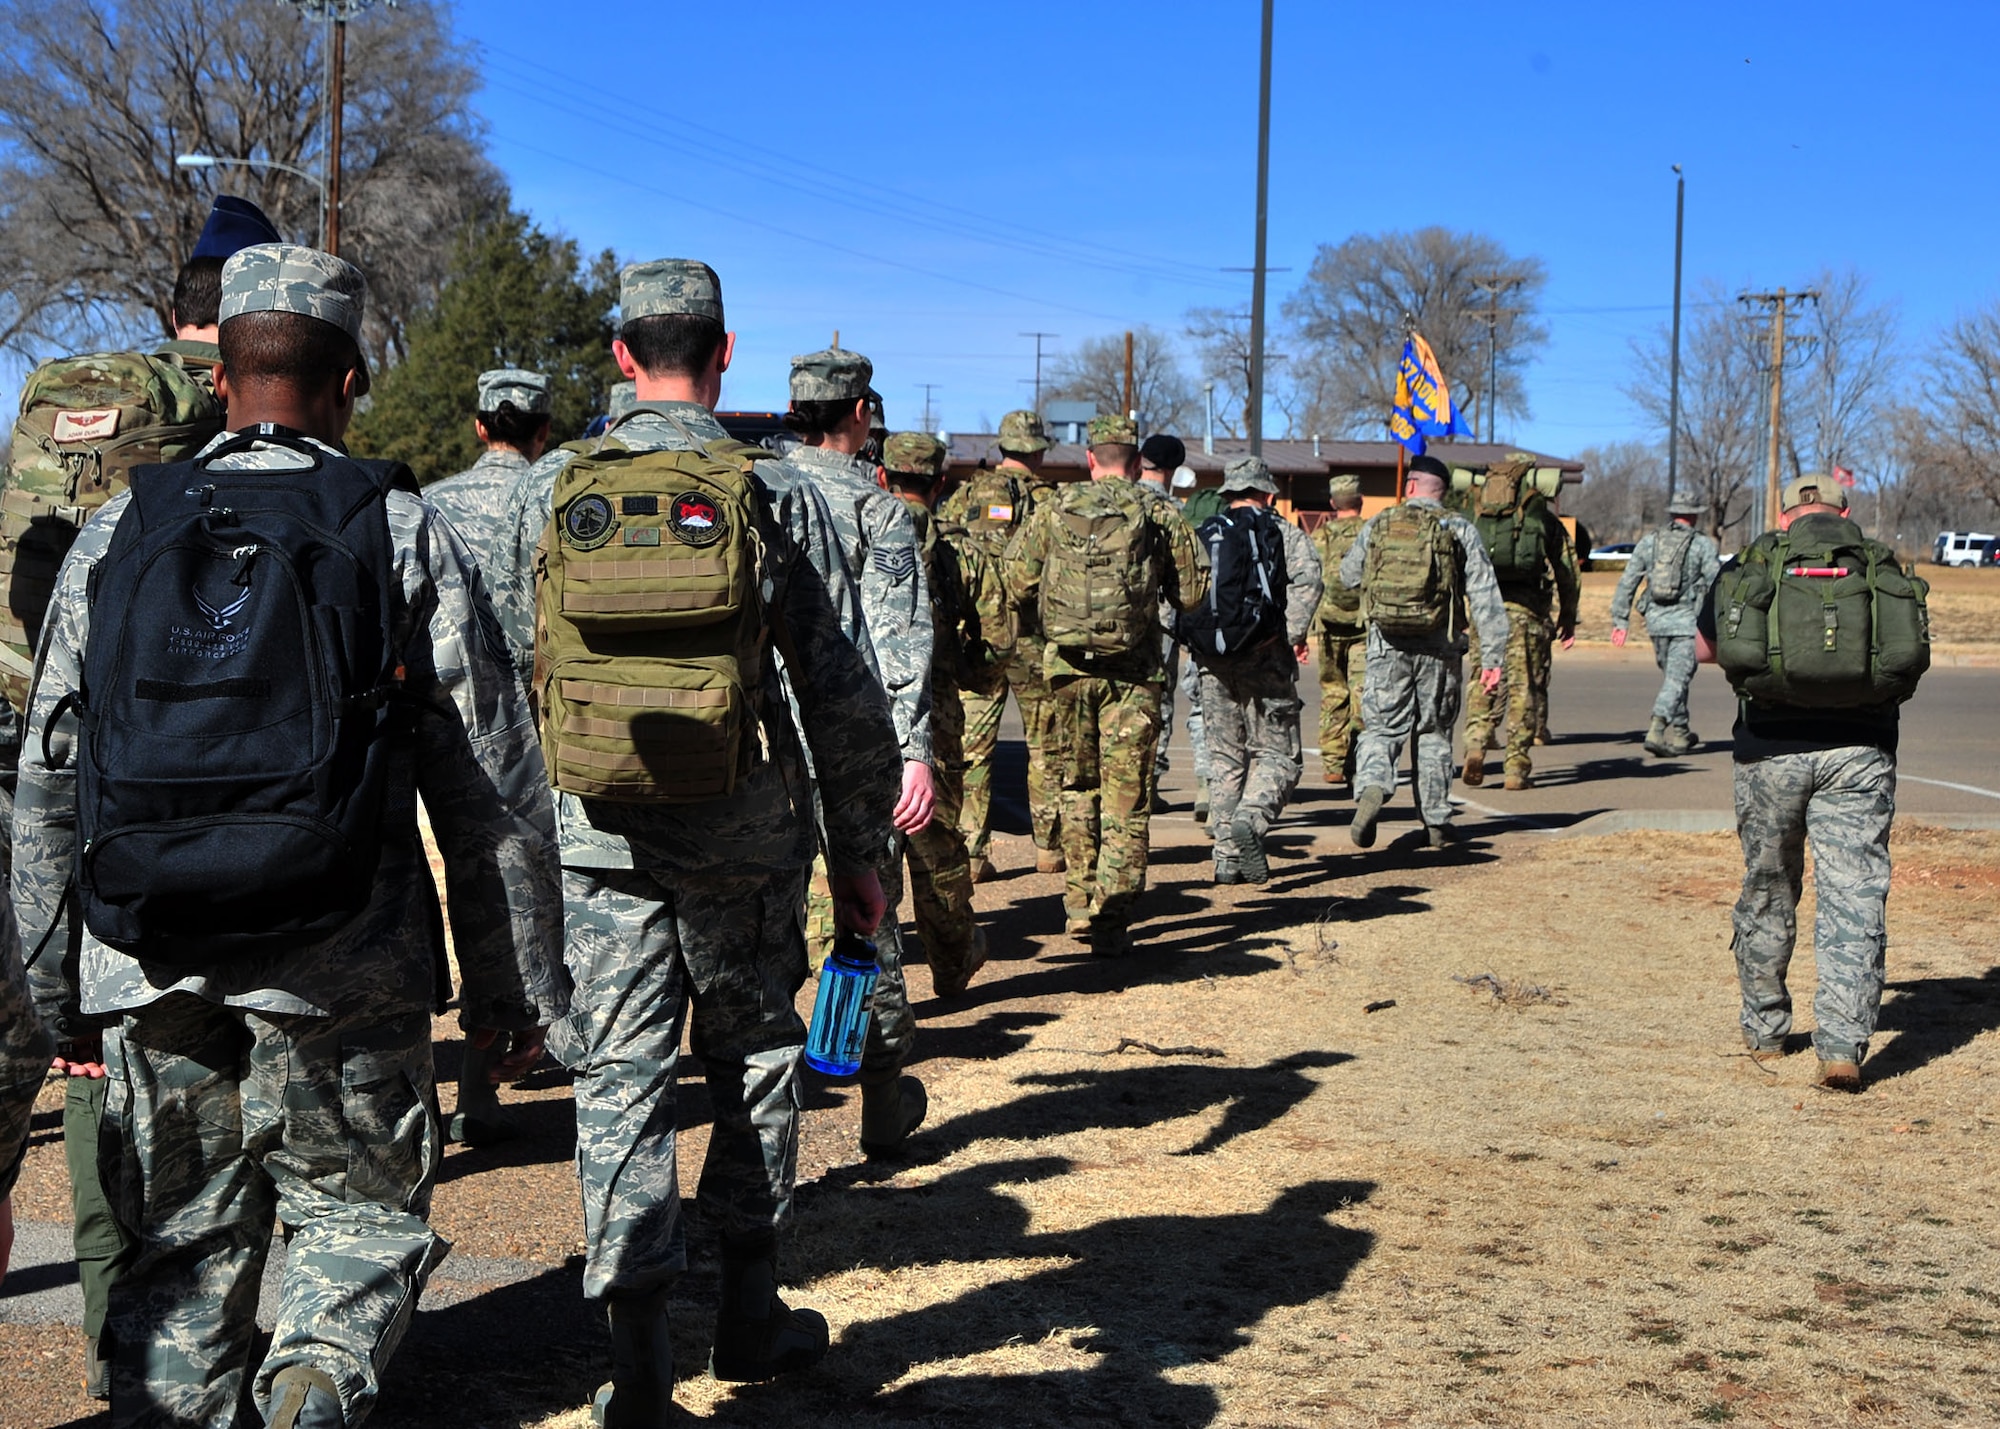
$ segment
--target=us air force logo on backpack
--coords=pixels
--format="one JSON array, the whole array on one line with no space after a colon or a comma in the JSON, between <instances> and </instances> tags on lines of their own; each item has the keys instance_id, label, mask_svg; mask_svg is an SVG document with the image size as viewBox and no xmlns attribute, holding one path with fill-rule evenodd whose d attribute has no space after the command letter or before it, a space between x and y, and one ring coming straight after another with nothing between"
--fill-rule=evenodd
<instances>
[{"instance_id":1,"label":"us air force logo on backpack","mask_svg":"<svg viewBox=\"0 0 2000 1429\"><path fill-rule=\"evenodd\" d=\"M691 490L674 497L670 506L668 521L669 527L682 542L691 546L704 547L714 544L728 534L728 520L721 507L711 496Z\"/></svg>"},{"instance_id":2,"label":"us air force logo on backpack","mask_svg":"<svg viewBox=\"0 0 2000 1429\"><path fill-rule=\"evenodd\" d=\"M578 497L564 510L562 521L563 538L566 544L582 550L595 549L608 541L615 527L613 509L608 498L601 494L592 492Z\"/></svg>"},{"instance_id":3,"label":"us air force logo on backpack","mask_svg":"<svg viewBox=\"0 0 2000 1429\"><path fill-rule=\"evenodd\" d=\"M247 588L236 599L221 607L211 605L196 587L193 592L194 602L214 630L219 632L226 629L233 623L233 619L250 599L251 592Z\"/></svg>"},{"instance_id":4,"label":"us air force logo on backpack","mask_svg":"<svg viewBox=\"0 0 2000 1429\"><path fill-rule=\"evenodd\" d=\"M170 624L165 647L169 652L209 660L222 660L241 652L249 637L249 631L236 625L253 595L249 579L249 562L240 559L237 576L227 589L229 593L212 601L204 595L198 584L190 584L188 590L200 622Z\"/></svg>"}]
</instances>

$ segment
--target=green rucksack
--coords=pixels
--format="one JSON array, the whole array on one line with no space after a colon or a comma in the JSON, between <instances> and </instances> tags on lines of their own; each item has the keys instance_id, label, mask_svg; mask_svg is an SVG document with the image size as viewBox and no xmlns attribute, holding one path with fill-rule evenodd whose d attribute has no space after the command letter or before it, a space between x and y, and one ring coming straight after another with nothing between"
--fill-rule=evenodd
<instances>
[{"instance_id":1,"label":"green rucksack","mask_svg":"<svg viewBox=\"0 0 2000 1429\"><path fill-rule=\"evenodd\" d=\"M1456 607L1460 585L1457 545L1438 507L1405 502L1388 508L1372 520L1364 563L1362 594L1367 621L1391 636L1425 636L1446 629Z\"/></svg>"},{"instance_id":2,"label":"green rucksack","mask_svg":"<svg viewBox=\"0 0 2000 1429\"><path fill-rule=\"evenodd\" d=\"M1339 566L1365 523L1360 516L1334 518L1322 523L1314 532L1314 543L1320 558L1323 578L1323 592L1315 617L1320 628L1336 634L1351 635L1363 628L1360 590L1345 585L1339 578Z\"/></svg>"},{"instance_id":3,"label":"green rucksack","mask_svg":"<svg viewBox=\"0 0 2000 1429\"><path fill-rule=\"evenodd\" d=\"M762 498L753 467L768 451L725 439L698 450L630 450L609 437L569 448L580 453L557 477L537 567L534 685L545 760L553 789L590 797L634 803L687 803L728 796L754 761L758 683L769 632L762 592Z\"/></svg>"},{"instance_id":4,"label":"green rucksack","mask_svg":"<svg viewBox=\"0 0 2000 1429\"><path fill-rule=\"evenodd\" d=\"M0 614L0 684L14 709L25 712L35 654L58 568L85 521L128 484L134 467L190 458L224 427L224 408L175 355L126 352L61 358L41 364L25 381L5 479L0 481L0 583L6 587L6 611Z\"/></svg>"},{"instance_id":5,"label":"green rucksack","mask_svg":"<svg viewBox=\"0 0 2000 1429\"><path fill-rule=\"evenodd\" d=\"M1546 579L1548 556L1542 512L1547 503L1540 493L1525 483L1528 470L1504 463L1490 469L1480 490L1473 522L1481 537L1499 583L1517 585L1539 583Z\"/></svg>"},{"instance_id":6,"label":"green rucksack","mask_svg":"<svg viewBox=\"0 0 2000 1429\"><path fill-rule=\"evenodd\" d=\"M1201 487L1186 498L1181 507L1181 513L1191 529L1197 529L1212 516L1227 508L1229 499L1219 486Z\"/></svg>"},{"instance_id":7,"label":"green rucksack","mask_svg":"<svg viewBox=\"0 0 2000 1429\"><path fill-rule=\"evenodd\" d=\"M1908 700L1931 662L1926 582L1898 564L1893 550L1844 523L1853 534L1830 543L1807 544L1797 532L1767 532L1746 549L1735 566L1723 572L1716 585L1717 659L1738 695L1762 702L1808 708L1862 708Z\"/></svg>"},{"instance_id":8,"label":"green rucksack","mask_svg":"<svg viewBox=\"0 0 2000 1429\"><path fill-rule=\"evenodd\" d=\"M1044 639L1059 647L1097 654L1124 654L1159 636L1159 576L1146 497L1129 481L1108 478L1065 485L1051 500L1051 533L1040 582L1039 617Z\"/></svg>"}]
</instances>

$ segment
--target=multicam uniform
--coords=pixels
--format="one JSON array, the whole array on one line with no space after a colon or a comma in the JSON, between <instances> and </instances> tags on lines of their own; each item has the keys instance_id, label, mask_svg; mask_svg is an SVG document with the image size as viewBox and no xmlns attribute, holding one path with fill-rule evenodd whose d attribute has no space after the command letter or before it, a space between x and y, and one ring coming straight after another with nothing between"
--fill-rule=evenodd
<instances>
[{"instance_id":1,"label":"multicam uniform","mask_svg":"<svg viewBox=\"0 0 2000 1429\"><path fill-rule=\"evenodd\" d=\"M366 1415L425 1278L450 1247L425 1224L440 1151L432 1104L431 1019L437 957L435 892L414 814L421 793L443 855L467 1028L526 1029L553 1022L565 1009L550 808L539 748L507 653L464 543L428 503L395 490L386 497L392 554L392 627L417 728L392 768L379 877L370 906L347 928L320 943L186 975L145 964L81 935L70 990L86 1016L115 1020L104 1037L109 1086L100 1171L134 1251L111 1295L114 1420L232 1425L255 1325L256 1291L275 1217L293 1230L273 1342L256 1379L260 1408L278 1371L300 1364L331 1376L350 1424ZM31 948L63 917L75 850L75 719L56 708L78 686L91 623L88 584L130 502L122 493L86 525L59 573L30 711L16 817L15 899ZM302 457L285 447L257 447L219 460L225 469L303 470Z\"/></svg>"},{"instance_id":2,"label":"multicam uniform","mask_svg":"<svg viewBox=\"0 0 2000 1429\"><path fill-rule=\"evenodd\" d=\"M1042 641L1043 668L1051 689L1051 750L1058 759L1062 791L1062 833L1066 865L1065 913L1073 926L1088 926L1093 943L1115 952L1125 939L1133 907L1145 884L1150 808L1151 768L1159 727L1159 692L1164 675L1158 639L1149 637L1129 653L1095 656ZM1147 500L1124 478L1099 478L1131 487L1152 525L1158 589L1179 608L1187 609L1207 593L1207 565L1186 523L1168 503ZM1023 607L1035 599L1049 555L1057 506L1053 501L1037 508L1007 550L1004 574L1010 595Z\"/></svg>"},{"instance_id":3,"label":"multicam uniform","mask_svg":"<svg viewBox=\"0 0 2000 1429\"><path fill-rule=\"evenodd\" d=\"M1451 820L1452 736L1460 704L1463 637L1454 629L1455 619L1430 637L1391 636L1371 623L1367 643L1367 682L1363 698L1363 722L1355 775L1356 792L1368 788L1394 791L1398 760L1407 741L1416 739L1416 802L1426 827L1444 829ZM1408 497L1405 504L1436 509L1459 552L1461 593L1483 647L1482 668L1498 669L1508 634L1508 616L1482 540L1472 524L1429 498ZM1341 562L1338 576L1350 588L1361 587L1368 545L1383 516L1379 514L1364 525Z\"/></svg>"},{"instance_id":4,"label":"multicam uniform","mask_svg":"<svg viewBox=\"0 0 2000 1429\"><path fill-rule=\"evenodd\" d=\"M1720 572L1719 548L1713 538L1676 521L1687 534L1677 597L1671 604L1652 600L1652 574L1661 542L1672 534L1672 529L1644 534L1636 545L1614 593L1611 609L1614 630L1626 630L1636 601L1651 639L1663 682L1651 713L1654 721L1672 729L1686 730L1690 723L1688 696L1697 665L1695 638L1699 613ZM1646 581L1647 592L1639 594L1640 581Z\"/></svg>"},{"instance_id":5,"label":"multicam uniform","mask_svg":"<svg viewBox=\"0 0 2000 1429\"><path fill-rule=\"evenodd\" d=\"M551 1030L550 1049L576 1072L578 1154L586 1234L585 1295L641 1296L668 1285L686 1266L675 1143L677 1068L682 1031L692 1003L692 1046L700 1058L713 1106L713 1131L696 1199L729 1244L768 1244L790 1214L801 1106L797 1071L805 1032L793 1002L808 972L801 919L813 842L813 809L806 762L769 652L758 684L764 759L729 796L695 804L638 805L559 795L556 811L575 1009ZM773 490L768 556L801 668L793 682L823 809L828 856L835 874L856 875L878 867L888 846L901 762L886 695L842 630L824 583L804 553L834 520L816 487L762 466ZM495 604L512 641L532 647L535 549L548 522L555 478L573 454L558 449L526 472L509 501L506 550L494 573ZM627 448L690 450L727 436L710 412L690 402L654 402L637 407L612 433Z\"/></svg>"},{"instance_id":6,"label":"multicam uniform","mask_svg":"<svg viewBox=\"0 0 2000 1429\"><path fill-rule=\"evenodd\" d=\"M1549 507L1537 501L1526 519L1541 523L1545 570L1535 580L1500 580L1499 587L1508 618L1508 637L1504 653L1502 690L1489 695L1477 681L1465 694L1467 749L1482 749L1500 722L1502 694L1508 734L1504 772L1520 778L1531 774L1533 741L1545 722L1545 708L1552 663L1552 641L1558 635L1574 634L1579 588L1574 549L1559 519ZM1467 651L1476 667L1484 659L1476 628Z\"/></svg>"},{"instance_id":7,"label":"multicam uniform","mask_svg":"<svg viewBox=\"0 0 2000 1429\"><path fill-rule=\"evenodd\" d=\"M1324 521L1314 531L1311 539L1324 576L1322 600L1317 615L1320 699L1319 736L1320 758L1327 782L1346 782L1352 778L1353 751L1362 725L1361 708L1366 666L1366 628L1357 605L1349 608L1339 597L1347 590L1336 578L1342 559L1364 523L1358 514Z\"/></svg>"}]
</instances>

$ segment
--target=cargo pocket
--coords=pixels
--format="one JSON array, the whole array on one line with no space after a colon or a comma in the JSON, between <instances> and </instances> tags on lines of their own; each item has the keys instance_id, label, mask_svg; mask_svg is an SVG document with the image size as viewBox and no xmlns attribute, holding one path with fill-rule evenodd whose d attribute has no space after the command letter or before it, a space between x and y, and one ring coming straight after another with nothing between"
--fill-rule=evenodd
<instances>
[{"instance_id":1,"label":"cargo pocket","mask_svg":"<svg viewBox=\"0 0 2000 1429\"><path fill-rule=\"evenodd\" d=\"M439 1131L432 1113L433 1075L428 1017L414 1014L365 1029L342 1042L340 1098L348 1145L344 1200L349 1204L374 1203L423 1214L439 1160Z\"/></svg>"}]
</instances>

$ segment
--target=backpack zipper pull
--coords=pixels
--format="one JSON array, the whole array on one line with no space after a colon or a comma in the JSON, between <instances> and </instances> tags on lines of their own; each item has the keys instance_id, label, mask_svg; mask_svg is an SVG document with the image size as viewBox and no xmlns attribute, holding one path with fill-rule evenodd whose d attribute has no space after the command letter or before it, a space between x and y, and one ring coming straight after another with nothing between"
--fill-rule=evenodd
<instances>
[{"instance_id":1,"label":"backpack zipper pull","mask_svg":"<svg viewBox=\"0 0 2000 1429\"><path fill-rule=\"evenodd\" d=\"M253 543L235 548L230 554L237 563L230 577L230 583L236 586L247 588L250 584L250 568L252 560L262 550L260 545Z\"/></svg>"}]
</instances>

